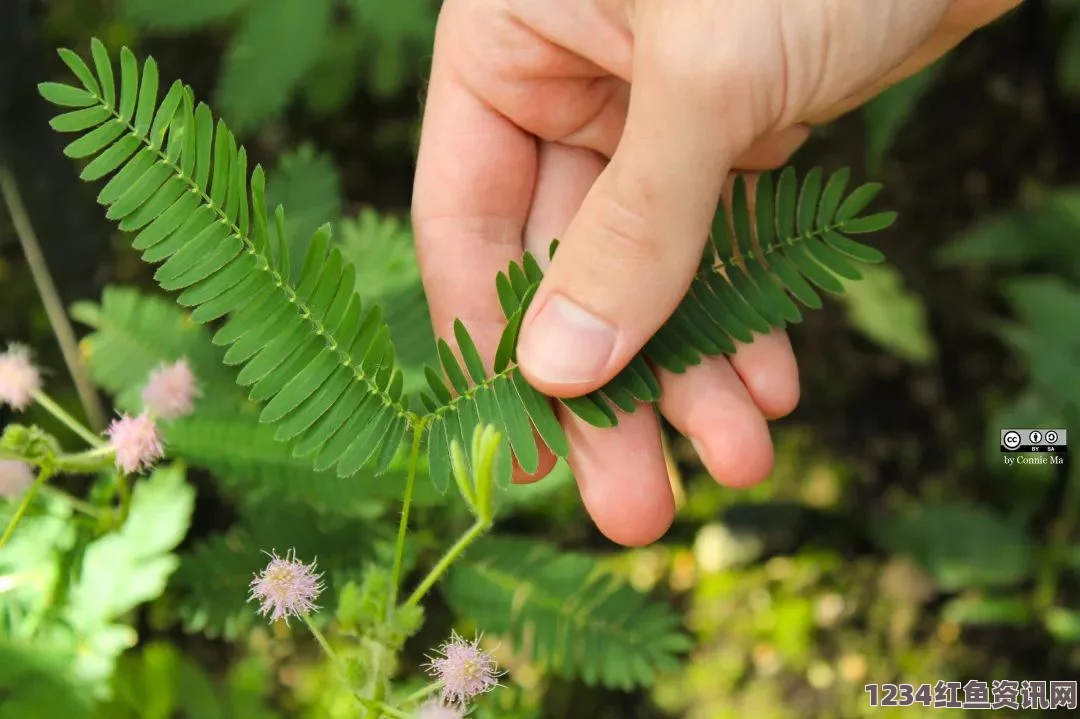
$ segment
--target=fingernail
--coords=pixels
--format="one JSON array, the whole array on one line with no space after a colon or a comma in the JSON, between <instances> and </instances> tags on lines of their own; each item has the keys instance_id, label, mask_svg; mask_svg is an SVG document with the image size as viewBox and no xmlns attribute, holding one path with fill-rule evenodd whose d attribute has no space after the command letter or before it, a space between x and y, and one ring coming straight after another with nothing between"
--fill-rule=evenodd
<instances>
[{"instance_id":1,"label":"fingernail","mask_svg":"<svg viewBox=\"0 0 1080 719\"><path fill-rule=\"evenodd\" d=\"M616 342L616 332L614 328L562 295L553 294L546 302L524 331L518 350L518 360L536 379L553 384L593 383L602 375L608 363Z\"/></svg>"}]
</instances>

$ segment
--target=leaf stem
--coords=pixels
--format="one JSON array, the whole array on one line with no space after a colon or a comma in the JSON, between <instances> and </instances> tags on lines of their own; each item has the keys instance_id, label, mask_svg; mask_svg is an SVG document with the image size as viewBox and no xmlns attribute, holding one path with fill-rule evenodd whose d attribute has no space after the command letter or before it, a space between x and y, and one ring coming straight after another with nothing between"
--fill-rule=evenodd
<instances>
[{"instance_id":1,"label":"leaf stem","mask_svg":"<svg viewBox=\"0 0 1080 719\"><path fill-rule=\"evenodd\" d=\"M425 426L421 423L414 426L412 445L411 449L401 517L399 523L397 538L396 542L389 597L387 602L386 616L388 623L396 608L398 589L400 583L408 526L408 522L418 466L421 441Z\"/></svg>"},{"instance_id":2,"label":"leaf stem","mask_svg":"<svg viewBox=\"0 0 1080 719\"><path fill-rule=\"evenodd\" d=\"M361 702L368 711L370 717L378 717L384 715L391 717L393 719L413 719L412 714L407 714L389 705L384 702L375 700L361 699Z\"/></svg>"},{"instance_id":3,"label":"leaf stem","mask_svg":"<svg viewBox=\"0 0 1080 719\"><path fill-rule=\"evenodd\" d=\"M420 701L440 690L445 685L440 681L436 681L417 691L405 698L404 703L408 704L412 704Z\"/></svg>"},{"instance_id":4,"label":"leaf stem","mask_svg":"<svg viewBox=\"0 0 1080 719\"><path fill-rule=\"evenodd\" d=\"M348 676L344 666L340 659L323 634L313 623L309 615L303 615L302 618L307 627L317 641L329 660L334 664L341 673L344 679L348 682Z\"/></svg>"},{"instance_id":5,"label":"leaf stem","mask_svg":"<svg viewBox=\"0 0 1080 719\"><path fill-rule=\"evenodd\" d=\"M17 525L28 508L37 492L53 474L53 470L51 466L47 466L41 468L33 485L25 492L21 502L15 513L9 522L7 527L2 537L0 537L0 548L4 547L13 533Z\"/></svg>"},{"instance_id":6,"label":"leaf stem","mask_svg":"<svg viewBox=\"0 0 1080 719\"><path fill-rule=\"evenodd\" d=\"M48 411L62 423L93 447L100 447L104 445L104 441L84 426L67 412L44 392L39 390L34 395L34 400Z\"/></svg>"},{"instance_id":7,"label":"leaf stem","mask_svg":"<svg viewBox=\"0 0 1080 719\"><path fill-rule=\"evenodd\" d=\"M0 165L0 192L6 205L33 279L43 303L49 321L60 347L63 358L71 376L85 413L91 426L99 430L105 428L105 416L100 399L90 381L84 364L79 355L76 335L64 309L62 301L50 274L39 244L18 191L17 184L6 166Z\"/></svg>"},{"instance_id":8,"label":"leaf stem","mask_svg":"<svg viewBox=\"0 0 1080 719\"><path fill-rule=\"evenodd\" d=\"M407 605L416 605L446 571L457 558L490 527L490 523L482 520L477 520L446 553L413 592L405 603Z\"/></svg>"},{"instance_id":9,"label":"leaf stem","mask_svg":"<svg viewBox=\"0 0 1080 719\"><path fill-rule=\"evenodd\" d=\"M81 512L94 519L100 519L102 514L99 508L62 490L47 484L40 488L41 492L58 498L68 503L77 511Z\"/></svg>"}]
</instances>

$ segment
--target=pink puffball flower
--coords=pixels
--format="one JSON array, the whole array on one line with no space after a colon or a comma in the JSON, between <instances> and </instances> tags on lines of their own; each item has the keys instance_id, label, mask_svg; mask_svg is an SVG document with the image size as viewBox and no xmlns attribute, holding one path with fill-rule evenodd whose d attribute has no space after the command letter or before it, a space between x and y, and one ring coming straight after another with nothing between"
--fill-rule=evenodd
<instances>
[{"instance_id":1,"label":"pink puffball flower","mask_svg":"<svg viewBox=\"0 0 1080 719\"><path fill-rule=\"evenodd\" d=\"M158 366L151 374L142 392L143 407L150 415L159 419L168 420L174 419L190 414L194 408L194 400L201 395L195 376L185 357L171 364Z\"/></svg>"},{"instance_id":2,"label":"pink puffball flower","mask_svg":"<svg viewBox=\"0 0 1080 719\"><path fill-rule=\"evenodd\" d=\"M256 574L250 583L249 601L255 600L261 603L259 614L263 616L269 614L271 622L284 619L287 625L289 617L303 617L319 608L314 602L325 587L321 580L322 574L316 572L316 560L309 565L296 558L294 550L290 550L283 559L274 552L270 553L271 561L260 573Z\"/></svg>"},{"instance_id":3,"label":"pink puffball flower","mask_svg":"<svg viewBox=\"0 0 1080 719\"><path fill-rule=\"evenodd\" d=\"M29 349L24 345L12 343L4 353L0 354L0 404L7 404L19 411L25 410L30 404L34 394L41 389L41 377L39 371L32 362Z\"/></svg>"},{"instance_id":4,"label":"pink puffball flower","mask_svg":"<svg viewBox=\"0 0 1080 719\"><path fill-rule=\"evenodd\" d=\"M490 691L499 685L499 678L504 674L498 671L497 663L491 655L479 648L479 638L468 643L454 631L450 640L442 645L439 650L440 656L434 658L424 667L443 684L442 697L444 701L459 705L463 705L474 697Z\"/></svg>"},{"instance_id":5,"label":"pink puffball flower","mask_svg":"<svg viewBox=\"0 0 1080 719\"><path fill-rule=\"evenodd\" d=\"M154 462L164 457L164 446L156 424L150 416L144 413L135 417L124 415L113 421L106 433L115 452L115 463L117 468L128 474L153 467Z\"/></svg>"},{"instance_id":6,"label":"pink puffball flower","mask_svg":"<svg viewBox=\"0 0 1080 719\"><path fill-rule=\"evenodd\" d=\"M13 499L20 496L34 483L34 473L32 469L27 463L16 460L0 460L0 498Z\"/></svg>"},{"instance_id":7,"label":"pink puffball flower","mask_svg":"<svg viewBox=\"0 0 1080 719\"><path fill-rule=\"evenodd\" d=\"M464 712L459 708L448 705L438 700L431 700L420 707L417 713L417 719L463 719L465 716Z\"/></svg>"}]
</instances>

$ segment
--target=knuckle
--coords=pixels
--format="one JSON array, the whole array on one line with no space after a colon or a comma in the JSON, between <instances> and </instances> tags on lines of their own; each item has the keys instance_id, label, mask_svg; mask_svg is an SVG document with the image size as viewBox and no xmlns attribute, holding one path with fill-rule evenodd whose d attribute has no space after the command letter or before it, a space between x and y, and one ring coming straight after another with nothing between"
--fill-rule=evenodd
<instances>
[{"instance_id":1,"label":"knuckle","mask_svg":"<svg viewBox=\"0 0 1080 719\"><path fill-rule=\"evenodd\" d=\"M649 218L651 207L655 206L655 194L648 186L648 182L624 176L620 177L617 173L612 176L613 191L601 195L599 205L596 210L595 220L601 235L610 249L612 259L633 264L644 264L659 261L663 255L655 225Z\"/></svg>"}]
</instances>

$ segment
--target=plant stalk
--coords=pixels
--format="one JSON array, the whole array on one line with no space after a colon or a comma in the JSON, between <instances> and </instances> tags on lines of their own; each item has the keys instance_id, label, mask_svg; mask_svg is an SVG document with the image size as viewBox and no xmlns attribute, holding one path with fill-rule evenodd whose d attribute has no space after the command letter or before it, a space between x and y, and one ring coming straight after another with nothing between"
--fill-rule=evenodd
<instances>
[{"instance_id":1,"label":"plant stalk","mask_svg":"<svg viewBox=\"0 0 1080 719\"><path fill-rule=\"evenodd\" d=\"M73 381L84 411L91 426L99 431L105 429L105 414L98 396L89 379L85 366L80 358L76 336L49 271L16 184L6 166L0 165L0 193L3 197L32 276L61 350L62 355Z\"/></svg>"},{"instance_id":2,"label":"plant stalk","mask_svg":"<svg viewBox=\"0 0 1080 719\"><path fill-rule=\"evenodd\" d=\"M405 605L416 605L459 556L490 527L490 523L479 519L459 539L446 553L418 586L405 603Z\"/></svg>"},{"instance_id":3,"label":"plant stalk","mask_svg":"<svg viewBox=\"0 0 1080 719\"><path fill-rule=\"evenodd\" d=\"M68 413L57 403L42 391L34 393L34 400L53 415L57 419L93 447L100 447L104 445L104 441L84 426Z\"/></svg>"},{"instance_id":4,"label":"plant stalk","mask_svg":"<svg viewBox=\"0 0 1080 719\"><path fill-rule=\"evenodd\" d=\"M392 573L390 592L386 609L386 616L388 623L396 608L398 589L400 583L411 504L419 461L419 454L424 428L424 424L417 424L414 429L401 517L399 523Z\"/></svg>"},{"instance_id":5,"label":"plant stalk","mask_svg":"<svg viewBox=\"0 0 1080 719\"><path fill-rule=\"evenodd\" d=\"M2 537L0 537L0 550L4 547L12 535L17 525L28 508L39 489L47 482L53 472L52 468L47 466L40 469L37 477L33 485L25 492L21 502L15 513L9 522L7 527Z\"/></svg>"}]
</instances>

